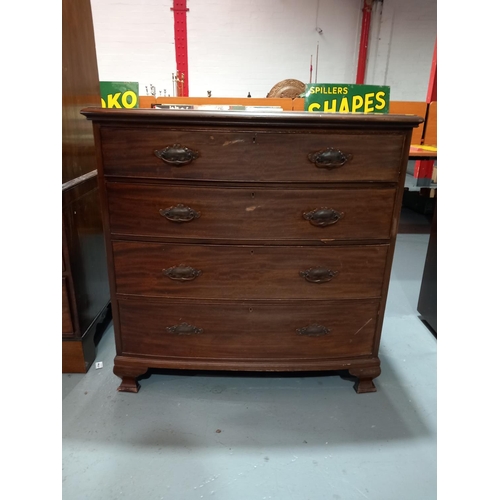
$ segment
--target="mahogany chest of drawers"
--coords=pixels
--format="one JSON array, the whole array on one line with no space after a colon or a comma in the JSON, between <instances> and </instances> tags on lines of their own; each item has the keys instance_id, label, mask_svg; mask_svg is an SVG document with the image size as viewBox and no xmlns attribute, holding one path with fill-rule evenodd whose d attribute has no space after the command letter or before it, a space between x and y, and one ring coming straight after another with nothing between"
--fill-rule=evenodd
<instances>
[{"instance_id":1,"label":"mahogany chest of drawers","mask_svg":"<svg viewBox=\"0 0 500 500\"><path fill-rule=\"evenodd\" d=\"M423 121L418 116L325 114L298 112L265 113L86 108L81 112L93 122L105 232L117 354L113 372L123 380L118 390L138 392L137 378L151 368L276 371L347 370L356 380L355 388L358 393L376 391L372 380L381 373L378 354L412 129Z\"/></svg>"}]
</instances>

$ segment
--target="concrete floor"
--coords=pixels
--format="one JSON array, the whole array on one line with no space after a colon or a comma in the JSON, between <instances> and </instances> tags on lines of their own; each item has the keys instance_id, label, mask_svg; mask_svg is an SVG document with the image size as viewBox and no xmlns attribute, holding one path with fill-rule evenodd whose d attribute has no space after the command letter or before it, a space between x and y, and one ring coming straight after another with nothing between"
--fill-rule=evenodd
<instances>
[{"instance_id":1,"label":"concrete floor","mask_svg":"<svg viewBox=\"0 0 500 500\"><path fill-rule=\"evenodd\" d=\"M186 373L155 373L143 379L139 394L126 394L115 391L120 381L112 372L114 349L112 325L105 334L98 347L97 361L103 361L103 369L91 368L87 374L63 374L62 483L63 500L199 500L364 500L432 500L436 498L436 339L421 321L416 309L429 234L399 234L397 243L380 351L382 374L376 379L377 393L356 395L351 382L331 374L301 376Z\"/></svg>"}]
</instances>

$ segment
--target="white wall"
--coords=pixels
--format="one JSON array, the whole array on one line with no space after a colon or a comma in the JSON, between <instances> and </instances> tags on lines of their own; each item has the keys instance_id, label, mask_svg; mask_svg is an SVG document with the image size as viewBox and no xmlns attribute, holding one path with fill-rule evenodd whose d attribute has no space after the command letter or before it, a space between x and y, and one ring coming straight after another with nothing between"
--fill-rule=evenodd
<instances>
[{"instance_id":1,"label":"white wall","mask_svg":"<svg viewBox=\"0 0 500 500\"><path fill-rule=\"evenodd\" d=\"M176 71L173 14L170 10L172 0L91 0L99 75L100 81L132 81L140 83L139 89L140 95L145 95L145 86L152 84L157 87L157 91L165 89L172 94L172 81L171 74Z\"/></svg>"},{"instance_id":2,"label":"white wall","mask_svg":"<svg viewBox=\"0 0 500 500\"><path fill-rule=\"evenodd\" d=\"M389 85L391 89L391 99L405 101L426 101L437 30L436 0L384 0L383 4L378 2L373 7L369 52L366 79L366 83Z\"/></svg>"},{"instance_id":3,"label":"white wall","mask_svg":"<svg viewBox=\"0 0 500 500\"><path fill-rule=\"evenodd\" d=\"M313 60L312 80L330 83L355 83L359 46L363 0L188 0L187 27L190 96L206 96L209 89L214 97L231 97L246 96L249 91L253 97L265 97L271 88L282 79L293 78L308 84L311 55ZM138 81L141 96L146 94L145 87L153 84L159 90L172 94L172 73L176 71L172 0L91 0L93 13L100 81ZM386 0L374 3L367 70L365 83L390 85L393 100L425 100L427 91L436 33L436 0ZM319 56L316 68L317 49Z\"/></svg>"},{"instance_id":4,"label":"white wall","mask_svg":"<svg viewBox=\"0 0 500 500\"><path fill-rule=\"evenodd\" d=\"M281 80L293 78L308 84L310 76L310 60L313 55L313 82L315 78L317 45L319 41L318 81L347 82L354 77L353 57L356 47L360 14L358 6L351 0L320 1L300 0L249 0L245 2L234 0L211 0L204 2L191 1L188 36L191 88L191 95L206 95L207 90L212 90L212 95L221 96L227 95L246 96L250 90L252 97L265 97L272 87ZM316 17L319 27L324 31L321 35L316 31ZM318 2L320 11L317 17Z\"/></svg>"}]
</instances>

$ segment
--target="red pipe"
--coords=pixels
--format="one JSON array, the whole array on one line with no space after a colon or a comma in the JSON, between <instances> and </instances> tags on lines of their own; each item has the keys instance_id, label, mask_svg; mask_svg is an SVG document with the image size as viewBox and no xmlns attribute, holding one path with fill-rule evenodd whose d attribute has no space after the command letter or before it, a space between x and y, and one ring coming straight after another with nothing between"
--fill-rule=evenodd
<instances>
[{"instance_id":1,"label":"red pipe","mask_svg":"<svg viewBox=\"0 0 500 500\"><path fill-rule=\"evenodd\" d=\"M178 77L181 78L183 74L183 83L177 83L177 96L181 96L185 97L189 96L188 56L187 41L187 25L186 14L189 10L186 5L186 0L173 0L173 8L169 9L174 12L174 32L176 56L176 60Z\"/></svg>"},{"instance_id":2,"label":"red pipe","mask_svg":"<svg viewBox=\"0 0 500 500\"><path fill-rule=\"evenodd\" d=\"M372 3L373 0L364 0L363 13L362 26L361 31L359 52L357 73L356 80L356 84L363 84L365 79L366 63L371 19Z\"/></svg>"},{"instance_id":3,"label":"red pipe","mask_svg":"<svg viewBox=\"0 0 500 500\"><path fill-rule=\"evenodd\" d=\"M437 100L437 39L434 48L433 57L431 67L427 96L426 100L427 104ZM418 160L415 162L414 177L417 178L431 179L433 174L434 160Z\"/></svg>"},{"instance_id":4,"label":"red pipe","mask_svg":"<svg viewBox=\"0 0 500 500\"><path fill-rule=\"evenodd\" d=\"M437 101L437 40L435 43L432 63L431 64L431 69L429 81L427 97L426 102L429 103L433 101Z\"/></svg>"}]
</instances>

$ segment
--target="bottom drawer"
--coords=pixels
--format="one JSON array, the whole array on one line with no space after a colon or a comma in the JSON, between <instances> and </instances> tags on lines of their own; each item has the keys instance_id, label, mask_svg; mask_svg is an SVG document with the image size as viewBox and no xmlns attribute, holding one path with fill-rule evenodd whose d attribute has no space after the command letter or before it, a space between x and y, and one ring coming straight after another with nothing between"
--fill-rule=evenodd
<instances>
[{"instance_id":1,"label":"bottom drawer","mask_svg":"<svg viewBox=\"0 0 500 500\"><path fill-rule=\"evenodd\" d=\"M123 298L119 302L121 337L121 354L135 354L159 357L229 359L327 359L371 354L378 315L379 302L375 300L308 301L247 301L243 302L159 301Z\"/></svg>"}]
</instances>

